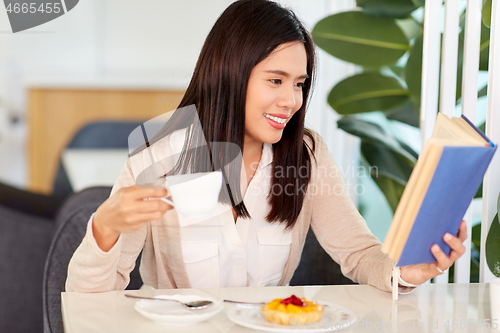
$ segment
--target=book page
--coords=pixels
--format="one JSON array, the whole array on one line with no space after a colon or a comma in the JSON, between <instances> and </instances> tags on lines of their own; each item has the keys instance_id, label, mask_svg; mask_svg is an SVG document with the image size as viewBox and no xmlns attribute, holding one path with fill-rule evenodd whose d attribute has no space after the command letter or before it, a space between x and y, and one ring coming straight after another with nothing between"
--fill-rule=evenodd
<instances>
[{"instance_id":1,"label":"book page","mask_svg":"<svg viewBox=\"0 0 500 333\"><path fill-rule=\"evenodd\" d=\"M393 219L381 249L383 252L388 254L393 259L394 259L392 254L396 236L399 232L402 225L402 219L408 207L412 194L413 190L416 185L417 181L421 176L422 170L424 166L424 162L427 158L429 154L429 150L430 146L426 145L423 150L418 159L407 183L404 190L394 214Z\"/></svg>"},{"instance_id":2,"label":"book page","mask_svg":"<svg viewBox=\"0 0 500 333\"><path fill-rule=\"evenodd\" d=\"M452 120L446 116L441 113L438 113L436 123L431 137L444 142L442 144L455 144L459 143L463 145L484 145L486 142L480 135L476 133L474 129L470 128L480 137L480 141L475 135L471 135L468 130L464 129L462 125L455 122L456 118ZM471 125L466 124L467 128Z\"/></svg>"},{"instance_id":3,"label":"book page","mask_svg":"<svg viewBox=\"0 0 500 333\"><path fill-rule=\"evenodd\" d=\"M476 140L477 140L482 143L489 143L473 128L469 125L465 119L461 118L455 118L455 117L451 120L454 122L458 125L463 129L467 131L468 134Z\"/></svg>"},{"instance_id":4,"label":"book page","mask_svg":"<svg viewBox=\"0 0 500 333\"><path fill-rule=\"evenodd\" d=\"M433 132L432 137L437 139L449 141L460 141L460 136L454 131L441 126L439 127L437 126L435 130Z\"/></svg>"},{"instance_id":5,"label":"book page","mask_svg":"<svg viewBox=\"0 0 500 333\"><path fill-rule=\"evenodd\" d=\"M410 194L409 204L401 220L401 226L397 236L396 237L393 251L396 258L399 260L415 220L425 196L428 188L434 175L434 172L439 162L443 149L432 140L428 142L429 148L429 154L424 161L422 170L418 179L415 179L416 183Z\"/></svg>"}]
</instances>

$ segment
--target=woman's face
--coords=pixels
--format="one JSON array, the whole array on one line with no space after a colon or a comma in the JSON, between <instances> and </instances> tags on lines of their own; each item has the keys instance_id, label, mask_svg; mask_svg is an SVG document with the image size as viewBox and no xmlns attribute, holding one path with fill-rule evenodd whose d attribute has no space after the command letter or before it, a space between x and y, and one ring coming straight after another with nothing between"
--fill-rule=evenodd
<instances>
[{"instance_id":1,"label":"woman's face","mask_svg":"<svg viewBox=\"0 0 500 333\"><path fill-rule=\"evenodd\" d=\"M281 45L265 59L255 66L251 73L248 84L246 99L245 124L245 144L262 143L275 143L280 140L284 129L289 120L301 108L303 101L303 86L307 76L307 57L304 45L300 42L292 42Z\"/></svg>"}]
</instances>

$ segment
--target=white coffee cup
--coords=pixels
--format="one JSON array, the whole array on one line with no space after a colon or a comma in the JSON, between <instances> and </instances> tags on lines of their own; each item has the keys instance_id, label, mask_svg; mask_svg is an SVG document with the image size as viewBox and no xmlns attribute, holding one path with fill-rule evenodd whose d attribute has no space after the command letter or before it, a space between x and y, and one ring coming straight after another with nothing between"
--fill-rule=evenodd
<instances>
[{"instance_id":1,"label":"white coffee cup","mask_svg":"<svg viewBox=\"0 0 500 333\"><path fill-rule=\"evenodd\" d=\"M166 187L173 199L160 198L174 207L177 212L187 217L191 217L202 216L213 211L217 205L222 183L222 174L219 170L215 172L200 173L166 176Z\"/></svg>"},{"instance_id":2,"label":"white coffee cup","mask_svg":"<svg viewBox=\"0 0 500 333\"><path fill-rule=\"evenodd\" d=\"M492 281L491 281L489 285L490 287L490 301L491 317L491 321L493 322L494 321L500 325L500 278L497 278Z\"/></svg>"}]
</instances>

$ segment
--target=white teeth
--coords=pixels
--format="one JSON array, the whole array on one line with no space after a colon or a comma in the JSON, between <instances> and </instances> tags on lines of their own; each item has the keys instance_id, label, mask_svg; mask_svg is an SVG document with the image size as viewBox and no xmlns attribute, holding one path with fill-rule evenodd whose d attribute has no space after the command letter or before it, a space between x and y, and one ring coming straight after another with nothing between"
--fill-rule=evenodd
<instances>
[{"instance_id":1,"label":"white teeth","mask_svg":"<svg viewBox=\"0 0 500 333\"><path fill-rule=\"evenodd\" d=\"M270 119L280 124L284 124L286 121L286 119L281 118L272 116L267 114L264 114L265 117Z\"/></svg>"}]
</instances>

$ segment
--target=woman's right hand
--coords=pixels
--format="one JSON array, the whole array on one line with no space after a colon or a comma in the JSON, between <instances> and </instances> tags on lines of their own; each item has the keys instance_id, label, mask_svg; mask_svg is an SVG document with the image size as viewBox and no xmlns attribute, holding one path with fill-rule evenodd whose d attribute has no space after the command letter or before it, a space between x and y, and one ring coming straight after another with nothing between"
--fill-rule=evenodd
<instances>
[{"instance_id":1,"label":"woman's right hand","mask_svg":"<svg viewBox=\"0 0 500 333\"><path fill-rule=\"evenodd\" d=\"M138 230L148 221L159 219L164 215L166 211L172 209L172 206L160 200L146 200L149 198L159 198L167 196L167 190L163 189L146 189L136 185L129 187L120 189L106 200L97 210L93 219L93 231L94 237L98 245L103 251L107 252L113 247L121 233L129 233Z\"/></svg>"}]
</instances>

